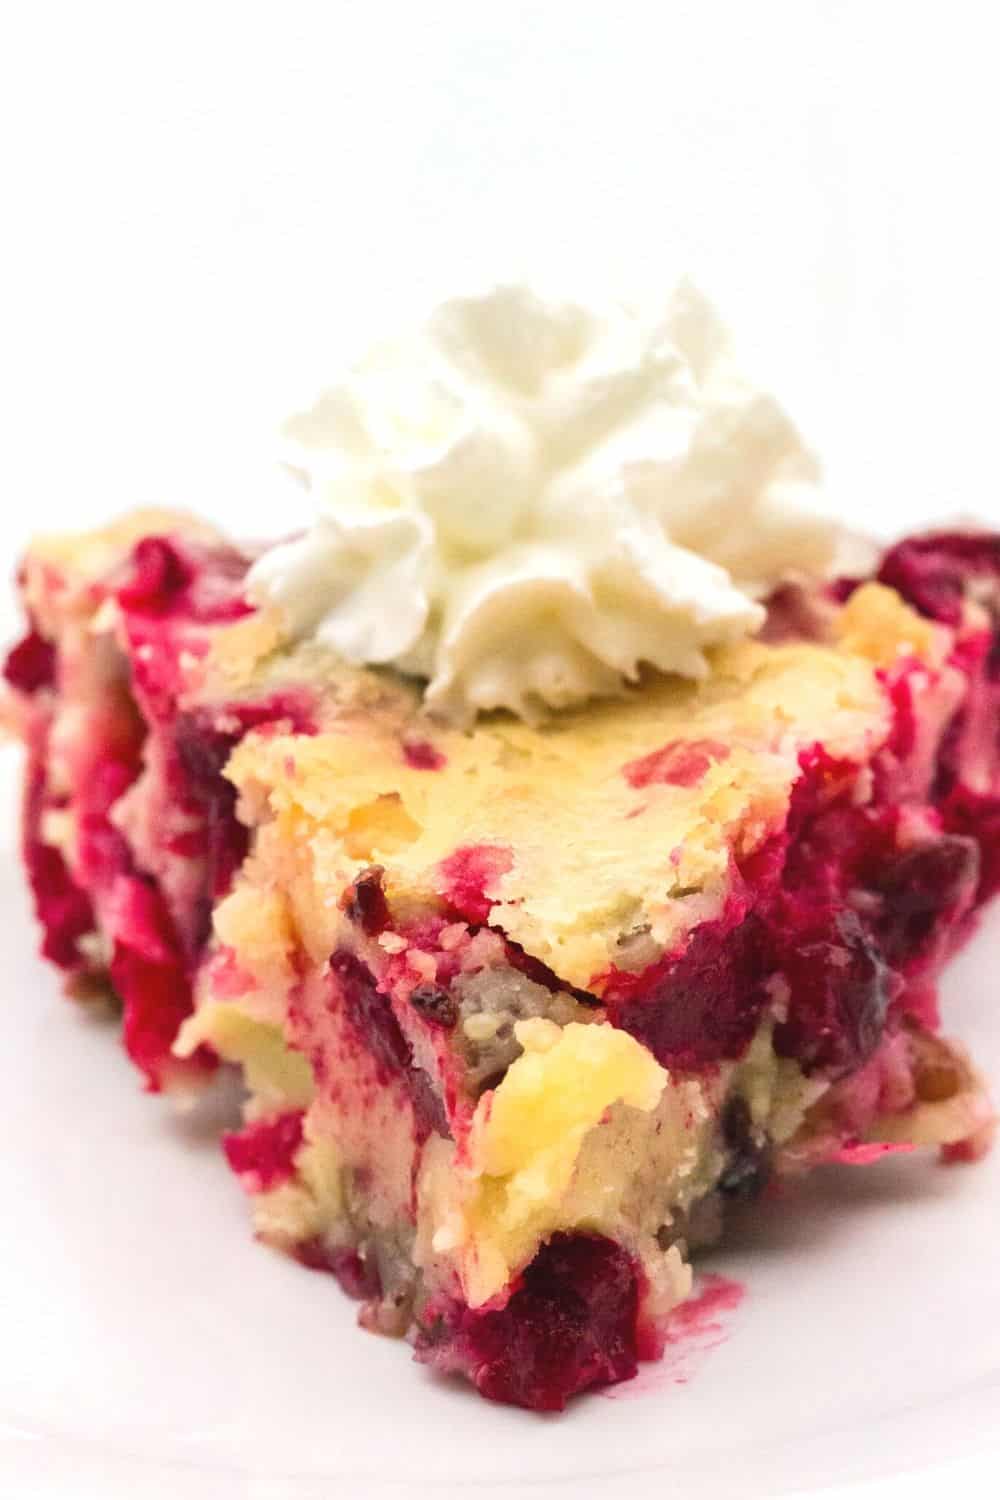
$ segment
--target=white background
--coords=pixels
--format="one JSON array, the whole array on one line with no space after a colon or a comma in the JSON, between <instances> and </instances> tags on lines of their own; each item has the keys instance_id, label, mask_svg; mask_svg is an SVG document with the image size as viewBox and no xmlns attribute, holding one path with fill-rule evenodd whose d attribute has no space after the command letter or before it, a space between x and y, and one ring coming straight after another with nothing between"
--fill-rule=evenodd
<instances>
[{"instance_id":1,"label":"white background","mask_svg":"<svg viewBox=\"0 0 1000 1500\"><path fill-rule=\"evenodd\" d=\"M984 0L769 0L681 3L436 0L297 3L34 3L7 6L0 50L2 415L0 505L16 513L18 539L35 525L87 524L131 503L169 501L207 508L238 529L282 530L262 493L274 426L300 376L336 363L388 309L483 263L489 270L598 262L617 283L692 269L736 327L746 364L774 383L826 459L833 496L850 514L893 528L965 510L1000 518L995 414L1000 327L995 7Z\"/></svg>"},{"instance_id":2,"label":"white background","mask_svg":"<svg viewBox=\"0 0 1000 1500\"><path fill-rule=\"evenodd\" d=\"M993 5L979 0L746 0L667 3L434 0L321 3L33 3L4 6L0 50L0 207L0 562L8 567L32 528L89 524L133 503L181 503L209 510L237 530L281 532L296 518L269 510L266 478L272 429L301 377L328 370L390 309L471 270L599 263L618 284L690 268L736 326L747 366L773 381L827 460L831 490L847 515L888 531L960 511L1000 520L996 413L1000 243L995 210L999 116Z\"/></svg>"}]
</instances>

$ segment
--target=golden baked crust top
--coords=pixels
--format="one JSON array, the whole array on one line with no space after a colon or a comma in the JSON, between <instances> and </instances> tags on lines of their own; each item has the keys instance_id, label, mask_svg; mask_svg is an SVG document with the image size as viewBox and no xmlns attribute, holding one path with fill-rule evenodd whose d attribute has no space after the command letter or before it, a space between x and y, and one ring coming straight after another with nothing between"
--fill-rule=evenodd
<instances>
[{"instance_id":1,"label":"golden baked crust top","mask_svg":"<svg viewBox=\"0 0 1000 1500\"><path fill-rule=\"evenodd\" d=\"M875 663L855 646L750 642L716 652L710 677L699 685L654 678L624 701L600 702L535 726L499 717L465 733L431 724L411 699L355 674L352 691L330 683L319 660L292 662L290 677L317 685L319 733L250 735L236 748L227 772L240 790L243 815L260 826L259 860L294 858L307 944L319 953L334 933L303 888L340 892L369 864L382 865L389 904L416 912L446 903L470 880L480 879L484 915L571 985L591 987L631 935L648 932L660 948L720 902L733 859L743 859L782 825L802 754L821 741L828 756L863 761L881 746L889 732L890 711ZM850 628L858 637L863 610L854 605ZM268 678L286 677L272 661Z\"/></svg>"}]
</instances>

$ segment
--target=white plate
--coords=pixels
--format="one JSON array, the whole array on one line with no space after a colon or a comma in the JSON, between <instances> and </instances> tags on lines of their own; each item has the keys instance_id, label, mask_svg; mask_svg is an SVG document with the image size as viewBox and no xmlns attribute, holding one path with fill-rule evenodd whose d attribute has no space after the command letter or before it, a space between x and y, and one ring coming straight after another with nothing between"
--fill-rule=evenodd
<instances>
[{"instance_id":1,"label":"white plate","mask_svg":"<svg viewBox=\"0 0 1000 1500\"><path fill-rule=\"evenodd\" d=\"M507 273L535 248L634 269L690 267L733 320L751 369L772 378L829 462L835 503L853 523L892 531L970 506L999 521L995 428L997 216L990 192L998 125L993 7L807 0L772 5L583 3L544 6L528 1L277 5L91 2L7 6L0 103L18 148L4 176L5 240L0 556L6 571L32 529L87 526L133 503L185 503L262 537L297 522L256 487L273 420L317 353L323 375L384 316L386 299L485 259ZM13 756L0 755L0 904L8 1034L0 1051L0 1500L360 1500L388 1496L750 1497L866 1481L947 1465L953 1495L962 1459L971 1497L999 1492L1000 1162L946 1171L913 1159L830 1173L762 1214L756 1229L712 1264L747 1284L724 1343L675 1369L546 1421L484 1404L412 1367L406 1349L362 1335L335 1287L252 1244L239 1191L209 1137L144 1096L109 1032L63 1002L54 976L39 964L13 849ZM1000 914L948 979L948 1017L1000 1082L1000 1031L991 958L1000 954ZM0 639L15 628L11 596L0 588Z\"/></svg>"},{"instance_id":2,"label":"white plate","mask_svg":"<svg viewBox=\"0 0 1000 1500\"><path fill-rule=\"evenodd\" d=\"M71 1007L34 955L35 938L15 858L14 818L5 813L0 903L8 1030L0 1061L5 1137L0 1166L4 1226L0 1244L0 1470L2 1495L69 1500L313 1500L391 1496L767 1496L919 1470L963 1456L979 1456L977 1495L1000 1477L995 1417L1000 1409L1000 1153L982 1166L945 1169L916 1158L828 1171L760 1212L711 1269L742 1280L747 1295L714 1348L684 1346L665 1369L647 1368L634 1385L580 1400L561 1418L545 1419L486 1403L412 1365L407 1346L363 1334L334 1283L252 1243L241 1195L212 1141L218 1119L184 1120L160 1100L145 1097L116 1045L114 1027ZM944 992L949 1023L1000 1079L1000 1026L995 1015L1000 912L950 973ZM5 808L11 807L18 758L9 750L0 759Z\"/></svg>"}]
</instances>

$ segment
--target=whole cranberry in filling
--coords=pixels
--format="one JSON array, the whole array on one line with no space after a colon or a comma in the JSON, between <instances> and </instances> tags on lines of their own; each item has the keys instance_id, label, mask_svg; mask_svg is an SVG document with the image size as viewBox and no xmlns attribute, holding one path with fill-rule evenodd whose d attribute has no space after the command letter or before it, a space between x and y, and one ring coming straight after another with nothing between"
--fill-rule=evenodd
<instances>
[{"instance_id":1,"label":"whole cranberry in filling","mask_svg":"<svg viewBox=\"0 0 1000 1500\"><path fill-rule=\"evenodd\" d=\"M171 536L148 536L137 543L129 559L126 573L117 590L117 600L126 614L164 618L168 617L206 624L220 624L240 618L253 611L243 594L243 584L250 560L234 548L223 544L209 545Z\"/></svg>"},{"instance_id":2,"label":"whole cranberry in filling","mask_svg":"<svg viewBox=\"0 0 1000 1500\"><path fill-rule=\"evenodd\" d=\"M295 1157L303 1142L304 1110L292 1110L247 1124L239 1131L223 1135L223 1148L229 1165L236 1174L246 1178L253 1191L262 1192L277 1186L293 1174Z\"/></svg>"},{"instance_id":3,"label":"whole cranberry in filling","mask_svg":"<svg viewBox=\"0 0 1000 1500\"><path fill-rule=\"evenodd\" d=\"M294 1257L303 1265L310 1269L331 1274L335 1277L344 1293L353 1299L366 1302L379 1298L383 1291L376 1257L362 1245L358 1249L332 1248L319 1238L299 1242L293 1249Z\"/></svg>"},{"instance_id":4,"label":"whole cranberry in filling","mask_svg":"<svg viewBox=\"0 0 1000 1500\"><path fill-rule=\"evenodd\" d=\"M360 1254L354 1250L345 1249L328 1253L327 1267L335 1277L344 1293L359 1302L377 1298L381 1295L382 1289L378 1268L374 1258Z\"/></svg>"},{"instance_id":5,"label":"whole cranberry in filling","mask_svg":"<svg viewBox=\"0 0 1000 1500\"><path fill-rule=\"evenodd\" d=\"M757 1026L766 996L761 984L766 974L764 933L759 919L753 913L737 925L725 919L698 927L679 952L668 956L640 975L616 973L607 985L603 997L611 1020L644 1043L664 1066L695 1071L726 1058L737 1058L746 1050Z\"/></svg>"},{"instance_id":6,"label":"whole cranberry in filling","mask_svg":"<svg viewBox=\"0 0 1000 1500\"><path fill-rule=\"evenodd\" d=\"M30 696L55 683L57 661L55 647L33 628L23 639L10 650L4 664L3 675L8 684L18 692Z\"/></svg>"},{"instance_id":7,"label":"whole cranberry in filling","mask_svg":"<svg viewBox=\"0 0 1000 1500\"><path fill-rule=\"evenodd\" d=\"M43 956L64 970L73 971L87 967L79 946L80 940L95 930L95 919L89 899L74 883L60 854L50 846L34 840L25 850L25 860L34 897L37 915L43 931L41 952Z\"/></svg>"},{"instance_id":8,"label":"whole cranberry in filling","mask_svg":"<svg viewBox=\"0 0 1000 1500\"><path fill-rule=\"evenodd\" d=\"M119 758L110 752L93 767L89 776L81 779L76 796L77 834L76 841L76 870L83 883L92 893L107 888L117 875L132 869L133 861L127 842L112 820L112 810L139 774L139 748L133 754L125 753Z\"/></svg>"},{"instance_id":9,"label":"whole cranberry in filling","mask_svg":"<svg viewBox=\"0 0 1000 1500\"><path fill-rule=\"evenodd\" d=\"M249 831L236 817L237 794L235 787L224 777L223 770L240 736L236 733L218 731L194 713L178 716L174 740L179 765L183 773L184 793L197 809L204 824L203 848L207 859L207 875L203 908L197 919L196 946L207 938L212 904L226 894L248 851Z\"/></svg>"},{"instance_id":10,"label":"whole cranberry in filling","mask_svg":"<svg viewBox=\"0 0 1000 1500\"><path fill-rule=\"evenodd\" d=\"M145 537L137 543L131 555L127 577L118 590L118 600L122 608L161 613L172 607L177 597L185 591L191 583L192 571L176 546L166 537Z\"/></svg>"},{"instance_id":11,"label":"whole cranberry in filling","mask_svg":"<svg viewBox=\"0 0 1000 1500\"><path fill-rule=\"evenodd\" d=\"M114 897L116 939L110 968L112 983L123 1004L124 1043L131 1058L146 1073L151 1089L159 1089L174 1066L170 1050L181 1024L192 1010L191 990L186 967L164 900L154 884L139 876L122 875L117 882ZM197 1069L211 1064L205 1053L191 1060L188 1066Z\"/></svg>"},{"instance_id":12,"label":"whole cranberry in filling","mask_svg":"<svg viewBox=\"0 0 1000 1500\"><path fill-rule=\"evenodd\" d=\"M796 1058L806 1072L821 1071L835 1078L859 1067L871 1056L880 1042L891 993L890 973L853 912L840 911L828 925L798 934L788 933L781 967L789 990L787 1019L774 1028L774 1046L779 1055Z\"/></svg>"},{"instance_id":13,"label":"whole cranberry in filling","mask_svg":"<svg viewBox=\"0 0 1000 1500\"><path fill-rule=\"evenodd\" d=\"M538 1252L504 1309L475 1311L464 1309L440 1342L430 1329L418 1336L417 1358L443 1369L465 1369L484 1397L537 1410L561 1410L570 1396L589 1387L629 1379L637 1370L637 1320L641 1273L623 1247L602 1237L588 1234L557 1234Z\"/></svg>"},{"instance_id":14,"label":"whole cranberry in filling","mask_svg":"<svg viewBox=\"0 0 1000 1500\"><path fill-rule=\"evenodd\" d=\"M895 806L858 806L854 796L858 769L815 748L802 756L802 775L793 794L785 837L770 840L743 868L744 891L721 920L697 927L681 947L641 974L616 973L605 980L603 995L610 1019L642 1040L666 1067L692 1071L743 1055L771 998L784 998L787 1009L775 1030L775 1047L808 1070L838 1076L865 1063L880 1042L890 1002L898 997L902 1009L918 996L909 979L935 965L961 927L982 883L977 842L958 833L935 835L901 852L897 846L901 816Z\"/></svg>"},{"instance_id":15,"label":"whole cranberry in filling","mask_svg":"<svg viewBox=\"0 0 1000 1500\"><path fill-rule=\"evenodd\" d=\"M892 809L856 806L857 766L831 757L817 745L800 756L802 774L793 791L789 811L784 866L780 876L781 891L792 898L800 914L795 917L795 926L807 926L808 915L841 904L845 892L855 880L855 874L865 862L877 860L894 846L896 818Z\"/></svg>"},{"instance_id":16,"label":"whole cranberry in filling","mask_svg":"<svg viewBox=\"0 0 1000 1500\"><path fill-rule=\"evenodd\" d=\"M191 931L183 934L193 952L198 951L209 935L212 906L227 894L249 848L249 830L237 819L237 790L223 773L235 746L249 731L285 721L294 732L308 735L316 731L304 699L294 693L280 693L262 701L228 705L223 711L201 710L178 714L173 729L175 795L198 817L200 828L195 834L196 849L206 860L205 888Z\"/></svg>"},{"instance_id":17,"label":"whole cranberry in filling","mask_svg":"<svg viewBox=\"0 0 1000 1500\"><path fill-rule=\"evenodd\" d=\"M936 937L947 938L973 905L980 877L980 849L974 839L952 835L929 840L908 849L876 875L873 885L883 904L873 924L886 962L898 967L919 959Z\"/></svg>"},{"instance_id":18,"label":"whole cranberry in filling","mask_svg":"<svg viewBox=\"0 0 1000 1500\"><path fill-rule=\"evenodd\" d=\"M79 945L80 940L95 930L95 918L90 900L72 879L62 854L42 838L41 825L47 805L44 761L38 752L33 751L27 779L23 816L22 849L38 919L42 928L42 955L64 970L77 971L86 967Z\"/></svg>"},{"instance_id":19,"label":"whole cranberry in filling","mask_svg":"<svg viewBox=\"0 0 1000 1500\"><path fill-rule=\"evenodd\" d=\"M1000 890L1000 796L982 796L958 786L949 796L942 810L947 827L955 833L973 839L979 849L980 875L974 905L980 905Z\"/></svg>"},{"instance_id":20,"label":"whole cranberry in filling","mask_svg":"<svg viewBox=\"0 0 1000 1500\"><path fill-rule=\"evenodd\" d=\"M887 554L878 573L879 581L895 589L921 613L948 625L957 625L961 619L963 600L972 596L989 606L995 614L1000 612L1000 535L968 533L933 533L905 540Z\"/></svg>"},{"instance_id":21,"label":"whole cranberry in filling","mask_svg":"<svg viewBox=\"0 0 1000 1500\"><path fill-rule=\"evenodd\" d=\"M951 662L967 678L967 694L948 728L940 748L932 799L941 811L947 832L974 839L980 850L980 871L976 905L1000 888L1000 858L996 853L996 833L1000 818L1000 536L969 532L931 534L906 540L886 554L879 575L881 581L897 589L917 610L952 627L962 622L964 603L972 601L985 610L993 631L968 631L957 639Z\"/></svg>"}]
</instances>

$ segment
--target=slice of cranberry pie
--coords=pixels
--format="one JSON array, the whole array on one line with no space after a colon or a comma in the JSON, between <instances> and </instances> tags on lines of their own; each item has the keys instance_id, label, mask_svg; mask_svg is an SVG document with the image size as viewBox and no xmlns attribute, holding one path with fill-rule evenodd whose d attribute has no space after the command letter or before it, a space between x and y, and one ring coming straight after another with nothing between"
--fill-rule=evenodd
<instances>
[{"instance_id":1,"label":"slice of cranberry pie","mask_svg":"<svg viewBox=\"0 0 1000 1500\"><path fill-rule=\"evenodd\" d=\"M770 1178L831 1160L864 1161L902 1145L973 1156L986 1146L992 1117L982 1082L960 1047L939 1035L934 980L1000 882L1000 537L972 534L921 535L890 550L872 579L777 592L758 636L714 649L703 681L651 675L624 700L590 702L534 726L496 714L463 731L430 719L406 677L348 667L314 640L289 645L243 590L249 559L205 526L173 514L139 514L96 534L39 542L19 574L29 630L5 670L28 753L23 849L48 956L80 997L109 984L122 1002L124 1046L153 1090L192 1090L221 1063L241 1068L247 1091L244 1125L223 1147L250 1200L259 1237L332 1274L361 1302L364 1326L410 1337L422 1362L468 1376L486 1397L547 1410L588 1386L625 1379L662 1349L667 1314L691 1289L690 1254L722 1234L727 1206L763 1192Z\"/></svg>"}]
</instances>

